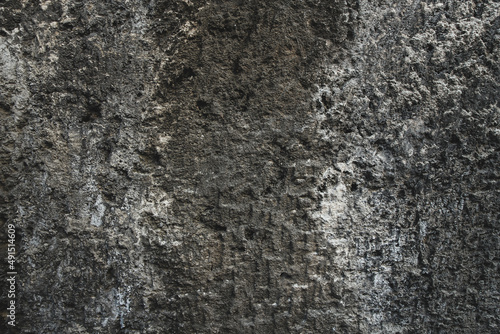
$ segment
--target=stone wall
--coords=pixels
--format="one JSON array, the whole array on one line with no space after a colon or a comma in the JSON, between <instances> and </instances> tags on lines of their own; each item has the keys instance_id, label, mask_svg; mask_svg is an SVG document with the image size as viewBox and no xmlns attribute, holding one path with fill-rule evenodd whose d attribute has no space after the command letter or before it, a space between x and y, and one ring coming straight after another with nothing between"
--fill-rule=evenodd
<instances>
[{"instance_id":1,"label":"stone wall","mask_svg":"<svg viewBox=\"0 0 500 334\"><path fill-rule=\"evenodd\" d=\"M17 268L16 327L1 324L5 333L496 333L500 331L500 228L499 155L500 5L499 1L291 0L262 1L216 0L175 0L44 1L10 0L0 4L0 141L0 224L5 256L8 224L16 225ZM7 269L0 272L5 293Z\"/></svg>"}]
</instances>

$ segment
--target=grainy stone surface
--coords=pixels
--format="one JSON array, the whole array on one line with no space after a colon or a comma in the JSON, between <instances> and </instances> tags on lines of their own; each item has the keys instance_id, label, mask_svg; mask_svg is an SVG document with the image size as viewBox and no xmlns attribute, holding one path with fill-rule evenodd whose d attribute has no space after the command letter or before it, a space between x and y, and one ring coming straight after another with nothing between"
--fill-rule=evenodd
<instances>
[{"instance_id":1,"label":"grainy stone surface","mask_svg":"<svg viewBox=\"0 0 500 334\"><path fill-rule=\"evenodd\" d=\"M500 5L498 1L293 0L259 1L80 0L42 1L10 0L0 3L1 235L5 246L7 222L16 224L18 253L17 327L2 326L2 332L13 333L499 333L500 307L499 85ZM5 270L1 271L3 303L6 299Z\"/></svg>"}]
</instances>

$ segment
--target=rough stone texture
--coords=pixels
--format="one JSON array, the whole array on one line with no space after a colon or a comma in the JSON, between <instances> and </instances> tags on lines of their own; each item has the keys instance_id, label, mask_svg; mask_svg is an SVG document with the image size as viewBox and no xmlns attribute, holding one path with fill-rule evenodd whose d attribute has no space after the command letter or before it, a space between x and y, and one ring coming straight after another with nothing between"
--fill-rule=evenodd
<instances>
[{"instance_id":1,"label":"rough stone texture","mask_svg":"<svg viewBox=\"0 0 500 334\"><path fill-rule=\"evenodd\" d=\"M499 154L500 4L497 0L473 1L346 0L206 1L72 0L50 1L9 0L0 4L1 233L5 241L6 223L15 223L18 233L18 324L15 330L2 324L2 332L23 333L498 333L500 329L500 223ZM0 273L4 285L6 270Z\"/></svg>"}]
</instances>

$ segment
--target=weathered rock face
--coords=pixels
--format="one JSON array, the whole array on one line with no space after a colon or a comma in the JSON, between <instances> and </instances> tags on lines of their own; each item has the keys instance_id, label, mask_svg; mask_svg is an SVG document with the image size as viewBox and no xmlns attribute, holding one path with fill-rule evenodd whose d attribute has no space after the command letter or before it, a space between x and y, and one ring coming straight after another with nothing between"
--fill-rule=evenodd
<instances>
[{"instance_id":1,"label":"weathered rock face","mask_svg":"<svg viewBox=\"0 0 500 334\"><path fill-rule=\"evenodd\" d=\"M291 1L86 1L5 1L0 9L1 197L2 242L6 240L7 223L16 224L18 254L17 327L3 326L4 332L39 333L497 333L500 329L500 239L499 156L500 4L496 1L295 0Z\"/></svg>"}]
</instances>

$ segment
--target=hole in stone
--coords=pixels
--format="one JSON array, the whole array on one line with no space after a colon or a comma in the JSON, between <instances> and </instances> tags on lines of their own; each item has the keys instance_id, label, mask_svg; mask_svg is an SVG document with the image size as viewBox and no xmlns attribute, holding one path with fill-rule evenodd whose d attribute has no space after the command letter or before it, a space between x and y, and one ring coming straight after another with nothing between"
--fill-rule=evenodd
<instances>
[{"instance_id":1,"label":"hole in stone","mask_svg":"<svg viewBox=\"0 0 500 334\"><path fill-rule=\"evenodd\" d=\"M82 121L85 122L89 122L94 121L102 116L101 113L101 108L100 104L96 103L92 103L87 106L86 115L85 113L82 117Z\"/></svg>"},{"instance_id":2,"label":"hole in stone","mask_svg":"<svg viewBox=\"0 0 500 334\"><path fill-rule=\"evenodd\" d=\"M196 104L199 109L203 109L207 107L209 105L208 102L204 101L200 99L198 100L197 100Z\"/></svg>"},{"instance_id":3,"label":"hole in stone","mask_svg":"<svg viewBox=\"0 0 500 334\"><path fill-rule=\"evenodd\" d=\"M454 144L459 144L457 145L461 144L461 141L459 137L455 134L453 134L450 139L450 142Z\"/></svg>"}]
</instances>

